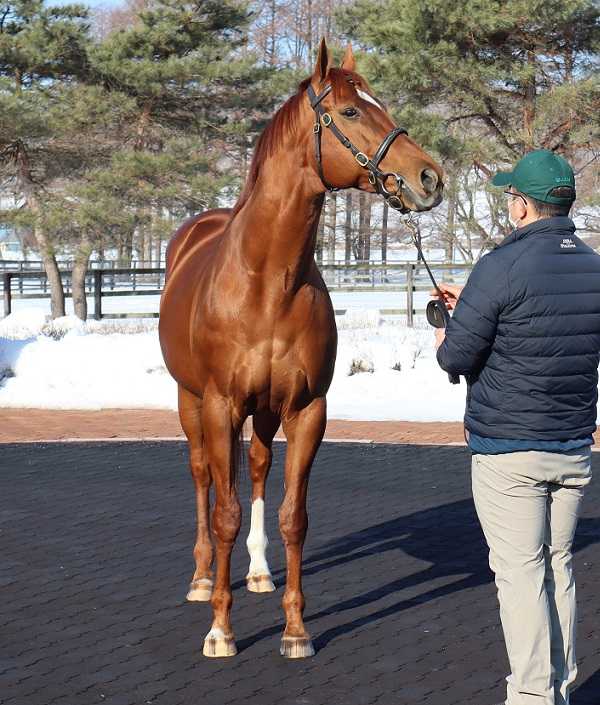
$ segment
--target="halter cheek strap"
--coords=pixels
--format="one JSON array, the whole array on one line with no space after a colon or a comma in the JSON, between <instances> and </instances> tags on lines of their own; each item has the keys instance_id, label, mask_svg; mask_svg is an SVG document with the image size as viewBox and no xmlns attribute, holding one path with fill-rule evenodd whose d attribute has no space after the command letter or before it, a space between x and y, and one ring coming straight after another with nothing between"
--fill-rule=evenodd
<instances>
[{"instance_id":1,"label":"halter cheek strap","mask_svg":"<svg viewBox=\"0 0 600 705\"><path fill-rule=\"evenodd\" d=\"M383 196L391 207L404 213L410 211L404 204L401 197L404 181L401 176L393 172L383 172L378 166L397 137L402 134L408 134L404 128L397 127L391 130L386 136L372 158L370 158L353 144L336 125L330 113L324 110L321 102L332 90L331 83L317 96L309 83L307 92L311 105L315 112L317 119L313 127L313 132L315 136L315 152L319 175L324 186L330 191L337 191L341 189L331 185L325 178L323 171L321 141L322 127L329 129L343 146L350 150L358 164L369 172L369 180L379 194ZM384 184L390 176L395 178L398 187L396 192L389 191Z\"/></svg>"}]
</instances>

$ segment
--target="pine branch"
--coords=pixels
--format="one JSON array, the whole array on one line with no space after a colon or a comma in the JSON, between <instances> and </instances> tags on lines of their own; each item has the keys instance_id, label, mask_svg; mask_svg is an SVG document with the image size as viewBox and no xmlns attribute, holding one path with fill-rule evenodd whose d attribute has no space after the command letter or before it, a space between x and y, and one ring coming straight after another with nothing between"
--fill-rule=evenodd
<instances>
[{"instance_id":1,"label":"pine branch","mask_svg":"<svg viewBox=\"0 0 600 705\"><path fill-rule=\"evenodd\" d=\"M600 158L600 152L596 152L592 158L590 159L582 166L574 172L577 177L580 174L589 166L599 158Z\"/></svg>"}]
</instances>

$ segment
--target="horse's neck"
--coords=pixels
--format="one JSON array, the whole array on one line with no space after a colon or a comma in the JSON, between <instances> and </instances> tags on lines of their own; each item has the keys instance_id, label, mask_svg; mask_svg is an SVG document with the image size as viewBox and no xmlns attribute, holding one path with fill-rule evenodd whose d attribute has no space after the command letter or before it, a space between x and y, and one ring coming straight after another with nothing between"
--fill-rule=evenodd
<instances>
[{"instance_id":1,"label":"horse's neck","mask_svg":"<svg viewBox=\"0 0 600 705\"><path fill-rule=\"evenodd\" d=\"M320 181L309 167L298 168L289 154L275 155L267 159L261 167L261 173L247 202L233 220L231 229L238 244L240 254L247 269L254 274L263 273L268 281L277 281L280 275L285 276L286 286L300 283L307 273L314 258L317 231L324 198Z\"/></svg>"}]
</instances>

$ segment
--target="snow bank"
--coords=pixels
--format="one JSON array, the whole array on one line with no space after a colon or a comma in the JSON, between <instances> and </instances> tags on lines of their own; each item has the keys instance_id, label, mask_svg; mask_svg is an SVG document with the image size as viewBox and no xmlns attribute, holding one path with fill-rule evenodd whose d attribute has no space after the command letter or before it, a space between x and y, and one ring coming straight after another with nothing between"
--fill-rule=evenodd
<instances>
[{"instance_id":1,"label":"snow bank","mask_svg":"<svg viewBox=\"0 0 600 705\"><path fill-rule=\"evenodd\" d=\"M20 311L0 321L0 406L69 409L132 408L159 408L176 409L176 386L164 366L159 344L156 321L105 321L84 323L71 316L51 321L36 309ZM339 319L339 345L334 379L328 395L329 417L342 419L439 421L462 420L466 385L452 386L435 361L433 331L422 325L411 329L398 322L382 321L376 310L356 310Z\"/></svg>"},{"instance_id":2,"label":"snow bank","mask_svg":"<svg viewBox=\"0 0 600 705\"><path fill-rule=\"evenodd\" d=\"M116 328L113 324L104 332L98 324L86 324L73 317L66 317L49 323L44 316L35 317L26 312L19 312L0 321L0 371L4 370L0 388L0 406L69 409L132 408L176 408L176 387L164 367L156 329L141 333L113 332Z\"/></svg>"}]
</instances>

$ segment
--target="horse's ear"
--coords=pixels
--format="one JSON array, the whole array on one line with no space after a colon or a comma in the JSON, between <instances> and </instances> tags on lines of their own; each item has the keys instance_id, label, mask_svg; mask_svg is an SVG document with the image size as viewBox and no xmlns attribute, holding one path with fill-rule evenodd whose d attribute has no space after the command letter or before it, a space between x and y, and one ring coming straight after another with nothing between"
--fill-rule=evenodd
<instances>
[{"instance_id":1,"label":"horse's ear","mask_svg":"<svg viewBox=\"0 0 600 705\"><path fill-rule=\"evenodd\" d=\"M321 40L319 48L313 76L319 83L323 81L327 75L331 66L331 57L324 36Z\"/></svg>"},{"instance_id":2,"label":"horse's ear","mask_svg":"<svg viewBox=\"0 0 600 705\"><path fill-rule=\"evenodd\" d=\"M350 72L354 72L356 68L356 63L351 44L349 43L346 49L344 57L342 61L341 67L342 69Z\"/></svg>"}]
</instances>

